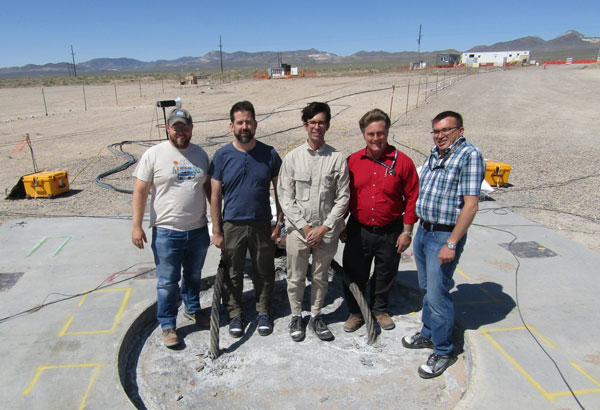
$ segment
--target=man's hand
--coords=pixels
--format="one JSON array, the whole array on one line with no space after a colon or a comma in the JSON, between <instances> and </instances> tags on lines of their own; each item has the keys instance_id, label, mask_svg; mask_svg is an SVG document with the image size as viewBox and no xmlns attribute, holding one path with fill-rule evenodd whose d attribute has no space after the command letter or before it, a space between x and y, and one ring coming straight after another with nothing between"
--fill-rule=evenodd
<instances>
[{"instance_id":1,"label":"man's hand","mask_svg":"<svg viewBox=\"0 0 600 410\"><path fill-rule=\"evenodd\" d=\"M441 249L438 255L438 260L440 264L440 265L446 263L450 262L454 259L456 255L456 251L454 250L449 249L445 244Z\"/></svg>"},{"instance_id":2,"label":"man's hand","mask_svg":"<svg viewBox=\"0 0 600 410\"><path fill-rule=\"evenodd\" d=\"M312 229L306 237L308 244L314 247L320 246L322 243L323 238L329 229L326 225L325 225L320 226L320 227Z\"/></svg>"},{"instance_id":3,"label":"man's hand","mask_svg":"<svg viewBox=\"0 0 600 410\"><path fill-rule=\"evenodd\" d=\"M132 231L132 242L134 245L140 249L144 249L144 242L148 242L144 231L143 228L139 227L134 227Z\"/></svg>"},{"instance_id":4,"label":"man's hand","mask_svg":"<svg viewBox=\"0 0 600 410\"><path fill-rule=\"evenodd\" d=\"M213 235L211 241L216 247L222 250L224 250L224 237L222 233L214 233L213 231Z\"/></svg>"},{"instance_id":5,"label":"man's hand","mask_svg":"<svg viewBox=\"0 0 600 410\"><path fill-rule=\"evenodd\" d=\"M339 239L341 243L346 243L348 235L346 229L343 229L340 234Z\"/></svg>"},{"instance_id":6,"label":"man's hand","mask_svg":"<svg viewBox=\"0 0 600 410\"><path fill-rule=\"evenodd\" d=\"M397 253L401 254L403 252L410 246L411 242L411 238L407 235L404 234L400 234L396 242Z\"/></svg>"},{"instance_id":7,"label":"man's hand","mask_svg":"<svg viewBox=\"0 0 600 410\"><path fill-rule=\"evenodd\" d=\"M277 240L281 234L282 228L281 226L276 224L275 227L272 232L270 238L270 240L276 243L277 243Z\"/></svg>"}]
</instances>

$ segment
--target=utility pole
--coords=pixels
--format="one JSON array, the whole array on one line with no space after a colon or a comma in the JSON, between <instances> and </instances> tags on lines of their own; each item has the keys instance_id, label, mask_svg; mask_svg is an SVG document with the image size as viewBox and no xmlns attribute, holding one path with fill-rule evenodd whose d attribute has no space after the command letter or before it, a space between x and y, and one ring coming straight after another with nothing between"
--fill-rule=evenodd
<instances>
[{"instance_id":1,"label":"utility pole","mask_svg":"<svg viewBox=\"0 0 600 410\"><path fill-rule=\"evenodd\" d=\"M220 53L220 63L221 73L223 76L223 64L222 49L222 45L221 36L219 36L219 41L220 41L219 45Z\"/></svg>"},{"instance_id":2,"label":"utility pole","mask_svg":"<svg viewBox=\"0 0 600 410\"><path fill-rule=\"evenodd\" d=\"M417 61L420 65L420 47L422 35L421 33L421 29L422 25L420 23L419 28L419 32L417 40L418 44L418 52Z\"/></svg>"},{"instance_id":3,"label":"utility pole","mask_svg":"<svg viewBox=\"0 0 600 410\"><path fill-rule=\"evenodd\" d=\"M73 50L73 46L71 44L71 52L73 64L73 69L75 78L77 76L76 72L76 68L74 56L75 54Z\"/></svg>"}]
</instances>

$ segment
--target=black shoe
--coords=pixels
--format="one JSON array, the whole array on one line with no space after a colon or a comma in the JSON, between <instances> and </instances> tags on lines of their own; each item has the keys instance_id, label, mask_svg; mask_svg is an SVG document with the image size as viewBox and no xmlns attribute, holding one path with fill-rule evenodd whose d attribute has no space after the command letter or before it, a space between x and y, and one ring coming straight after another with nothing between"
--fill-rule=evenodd
<instances>
[{"instance_id":1,"label":"black shoe","mask_svg":"<svg viewBox=\"0 0 600 410\"><path fill-rule=\"evenodd\" d=\"M303 327L302 318L301 316L292 316L292 318L289 326L290 330L290 335L293 341L298 342L302 341L305 336L305 332Z\"/></svg>"},{"instance_id":2,"label":"black shoe","mask_svg":"<svg viewBox=\"0 0 600 410\"><path fill-rule=\"evenodd\" d=\"M436 377L440 375L450 366L457 361L457 357L453 355L440 355L433 353L429 357L426 363L420 366L418 373L421 378L428 379Z\"/></svg>"},{"instance_id":3,"label":"black shoe","mask_svg":"<svg viewBox=\"0 0 600 410\"><path fill-rule=\"evenodd\" d=\"M241 337L243 335L244 331L243 325L243 321L241 316L236 316L230 320L229 327L229 332L232 337L237 338Z\"/></svg>"},{"instance_id":4,"label":"black shoe","mask_svg":"<svg viewBox=\"0 0 600 410\"><path fill-rule=\"evenodd\" d=\"M334 339L334 337L332 333L327 326L320 315L316 315L318 316L311 317L309 324L310 327L321 341L330 341Z\"/></svg>"},{"instance_id":5,"label":"black shoe","mask_svg":"<svg viewBox=\"0 0 600 410\"><path fill-rule=\"evenodd\" d=\"M264 314L265 315L260 315L258 316L257 327L259 335L264 336L271 334L273 330L273 326L268 315Z\"/></svg>"},{"instance_id":6,"label":"black shoe","mask_svg":"<svg viewBox=\"0 0 600 410\"><path fill-rule=\"evenodd\" d=\"M405 348L413 349L434 348L433 343L428 339L423 336L418 332L411 336L406 336L402 338L402 343Z\"/></svg>"}]
</instances>

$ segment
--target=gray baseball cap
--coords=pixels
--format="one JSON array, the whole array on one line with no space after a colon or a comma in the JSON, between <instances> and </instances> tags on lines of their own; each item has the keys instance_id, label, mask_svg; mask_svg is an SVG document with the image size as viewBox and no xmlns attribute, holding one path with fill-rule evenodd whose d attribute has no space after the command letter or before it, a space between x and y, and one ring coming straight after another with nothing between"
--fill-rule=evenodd
<instances>
[{"instance_id":1,"label":"gray baseball cap","mask_svg":"<svg viewBox=\"0 0 600 410\"><path fill-rule=\"evenodd\" d=\"M189 126L192 124L192 117L188 111L184 109L180 108L175 108L168 116L167 120L170 126L172 126L178 122L182 122Z\"/></svg>"}]
</instances>

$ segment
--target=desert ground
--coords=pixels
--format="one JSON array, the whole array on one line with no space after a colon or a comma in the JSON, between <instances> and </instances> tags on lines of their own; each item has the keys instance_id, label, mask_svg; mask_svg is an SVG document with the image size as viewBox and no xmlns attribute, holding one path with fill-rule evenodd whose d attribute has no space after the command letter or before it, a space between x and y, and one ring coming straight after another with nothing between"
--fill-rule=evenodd
<instances>
[{"instance_id":1,"label":"desert ground","mask_svg":"<svg viewBox=\"0 0 600 410\"><path fill-rule=\"evenodd\" d=\"M21 142L28 133L39 170L67 170L72 191L53 199L5 200L0 201L0 223L13 224L26 217L77 216L113 216L128 217L131 213L131 195L100 187L95 182L98 175L123 163L126 159L108 150L107 146L125 141L146 141L141 143L123 145L122 150L139 157L148 145L165 138L162 109L156 107L156 101L180 97L194 119L193 143L203 145L210 156L221 146L231 141L228 113L232 103L246 98L256 106L258 124L257 138L275 147L282 157L305 140L306 135L300 123L300 110L310 101L329 101L334 115L326 141L348 155L364 146L357 121L366 111L377 107L391 113L393 123L390 133L390 143L407 153L419 167L432 145L430 121L440 111L451 109L464 114L466 138L479 147L486 159L508 163L512 168L508 185L489 195L491 199L539 224L549 227L595 251L600 251L600 159L593 149L600 137L598 109L600 105L600 68L580 65L556 67L535 67L477 72L449 70L376 74L359 77L326 77L272 80L249 80L223 84L215 83L184 86L163 82L138 82L103 85L19 88L0 89L0 151L1 165L0 186L8 193L20 177L34 171L30 149ZM104 182L120 188L133 188L132 167L105 178Z\"/></svg>"}]
</instances>

